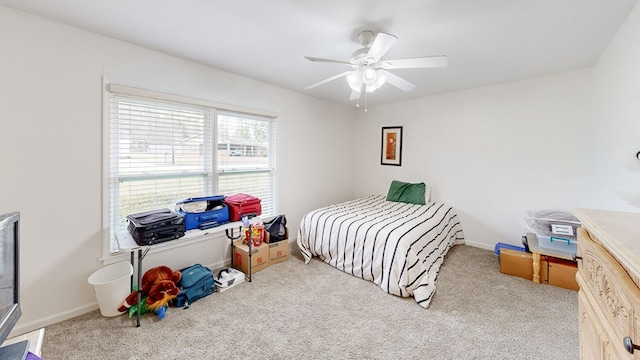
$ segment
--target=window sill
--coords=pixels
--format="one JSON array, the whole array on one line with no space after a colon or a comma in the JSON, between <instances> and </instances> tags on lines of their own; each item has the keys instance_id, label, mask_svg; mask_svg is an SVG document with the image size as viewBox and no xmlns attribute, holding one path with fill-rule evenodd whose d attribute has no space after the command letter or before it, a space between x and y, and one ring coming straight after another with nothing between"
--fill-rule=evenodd
<instances>
[{"instance_id":1,"label":"window sill","mask_svg":"<svg viewBox=\"0 0 640 360\"><path fill-rule=\"evenodd\" d=\"M151 245L138 245L134 240L127 230L121 230L116 233L116 237L120 250L119 252L115 253L108 257L103 259L103 265L107 265L113 263L125 260L129 260L129 255L131 252L141 248L148 248L150 253L157 253L180 247L187 246L203 241L211 240L223 236L227 239L226 231L233 229L231 236L240 236L240 228L243 226L241 221L226 223L217 227L204 230L195 229L187 231L183 237L173 240ZM250 218L250 223L253 224L266 221L259 217Z\"/></svg>"}]
</instances>

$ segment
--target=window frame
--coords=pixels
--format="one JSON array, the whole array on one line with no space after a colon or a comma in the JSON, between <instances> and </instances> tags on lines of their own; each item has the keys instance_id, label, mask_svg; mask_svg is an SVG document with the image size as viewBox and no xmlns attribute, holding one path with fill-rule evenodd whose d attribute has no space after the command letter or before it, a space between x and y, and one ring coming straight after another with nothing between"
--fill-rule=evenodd
<instances>
[{"instance_id":1,"label":"window frame","mask_svg":"<svg viewBox=\"0 0 640 360\"><path fill-rule=\"evenodd\" d=\"M268 121L269 132L269 148L268 165L263 168L251 169L251 172L268 172L270 181L269 190L272 197L274 215L277 209L275 184L277 180L275 168L276 150L275 146L276 138L276 119L278 114L272 111L248 108L240 106L226 104L180 95L165 93L111 82L105 77L103 81L103 165L102 184L103 202L101 207L103 212L102 221L102 233L103 253L102 260L105 264L123 260L123 256L129 254L130 250L111 251L111 245L115 238L115 231L112 232L111 205L111 188L113 179L111 177L111 120L110 106L112 96L125 96L147 99L153 101L157 100L189 106L197 106L207 108L209 112L208 121L211 128L211 154L204 156L211 161L210 168L212 173L203 175L209 177L207 187L216 192L220 182L220 174L218 160L218 125L219 121L218 116L231 116ZM211 237L201 236L202 235L217 235L223 231L213 228L202 234L190 234L188 244ZM184 242L166 242L160 247L154 246L159 251L186 245Z\"/></svg>"}]
</instances>

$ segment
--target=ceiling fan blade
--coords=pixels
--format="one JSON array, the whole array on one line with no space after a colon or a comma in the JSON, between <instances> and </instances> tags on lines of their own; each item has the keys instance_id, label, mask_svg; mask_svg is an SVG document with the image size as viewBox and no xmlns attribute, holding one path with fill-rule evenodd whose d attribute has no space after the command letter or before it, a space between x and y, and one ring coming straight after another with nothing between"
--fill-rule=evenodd
<instances>
[{"instance_id":1,"label":"ceiling fan blade","mask_svg":"<svg viewBox=\"0 0 640 360\"><path fill-rule=\"evenodd\" d=\"M321 62L336 63L340 64L353 65L349 62L338 60L328 59L315 57L305 56L305 58L311 61L317 62Z\"/></svg>"},{"instance_id":2,"label":"ceiling fan blade","mask_svg":"<svg viewBox=\"0 0 640 360\"><path fill-rule=\"evenodd\" d=\"M416 68L423 68L446 67L448 64L448 57L444 55L439 56L431 56L427 57L413 58L390 60L386 60L382 62L382 69L393 69Z\"/></svg>"},{"instance_id":3,"label":"ceiling fan blade","mask_svg":"<svg viewBox=\"0 0 640 360\"><path fill-rule=\"evenodd\" d=\"M383 70L381 70L386 77L386 82L406 92L413 90L416 86L408 81L390 72Z\"/></svg>"},{"instance_id":4,"label":"ceiling fan blade","mask_svg":"<svg viewBox=\"0 0 640 360\"><path fill-rule=\"evenodd\" d=\"M386 33L379 32L376 36L372 43L366 56L367 59L373 59L373 62L376 62L390 49L397 39L398 38L394 36Z\"/></svg>"},{"instance_id":5,"label":"ceiling fan blade","mask_svg":"<svg viewBox=\"0 0 640 360\"><path fill-rule=\"evenodd\" d=\"M347 71L331 77L314 84L306 87L304 88L307 89L307 90L313 88L331 81L348 75L353 72L351 71Z\"/></svg>"}]
</instances>

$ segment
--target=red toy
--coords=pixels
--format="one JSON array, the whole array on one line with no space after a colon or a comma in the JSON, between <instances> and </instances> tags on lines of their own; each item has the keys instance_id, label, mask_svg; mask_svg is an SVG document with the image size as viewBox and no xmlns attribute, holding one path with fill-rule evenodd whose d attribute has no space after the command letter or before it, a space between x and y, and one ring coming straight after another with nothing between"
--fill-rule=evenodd
<instances>
[{"instance_id":1,"label":"red toy","mask_svg":"<svg viewBox=\"0 0 640 360\"><path fill-rule=\"evenodd\" d=\"M140 288L141 299L146 297L146 305L148 309L155 311L163 307L168 305L169 301L175 298L180 291L177 285L181 278L181 271L174 271L170 268L166 266L159 266L150 269L142 276ZM117 310L121 312L124 312L133 305L137 305L138 291L134 291L128 295L122 304Z\"/></svg>"}]
</instances>

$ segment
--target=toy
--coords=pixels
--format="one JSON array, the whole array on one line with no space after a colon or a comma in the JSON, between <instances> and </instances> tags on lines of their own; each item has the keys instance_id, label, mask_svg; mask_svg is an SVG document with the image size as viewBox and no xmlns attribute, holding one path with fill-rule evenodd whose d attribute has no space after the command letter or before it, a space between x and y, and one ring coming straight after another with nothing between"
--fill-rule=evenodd
<instances>
[{"instance_id":1,"label":"toy","mask_svg":"<svg viewBox=\"0 0 640 360\"><path fill-rule=\"evenodd\" d=\"M180 290L169 280L162 280L154 285L147 296L141 297L140 314L143 315L150 312L154 312L161 321L165 316L166 310L168 308L168 304L175 298ZM135 315L138 309L137 300L137 293L135 292L128 296L122 307L126 310L126 306L129 305L129 318Z\"/></svg>"},{"instance_id":2,"label":"toy","mask_svg":"<svg viewBox=\"0 0 640 360\"><path fill-rule=\"evenodd\" d=\"M147 309L156 313L160 319L164 318L166 309L170 301L176 297L180 291L177 285L181 278L181 271L174 271L170 268L166 266L160 266L149 269L144 275L141 280L140 291L142 308L140 313ZM138 291L134 291L128 295L117 311L124 312L131 308L137 306Z\"/></svg>"}]
</instances>

